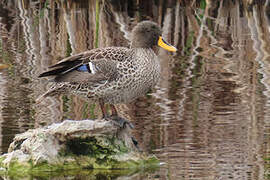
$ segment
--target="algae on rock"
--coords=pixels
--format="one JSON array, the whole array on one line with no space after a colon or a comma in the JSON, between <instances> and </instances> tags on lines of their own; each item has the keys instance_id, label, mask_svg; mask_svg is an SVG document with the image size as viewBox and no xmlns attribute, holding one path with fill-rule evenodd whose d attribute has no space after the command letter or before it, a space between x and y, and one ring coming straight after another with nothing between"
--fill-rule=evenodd
<instances>
[{"instance_id":1,"label":"algae on rock","mask_svg":"<svg viewBox=\"0 0 270 180\"><path fill-rule=\"evenodd\" d=\"M155 157L149 157L138 151L133 142L129 127L121 128L111 121L101 120L84 120L80 121L66 120L61 123L53 124L50 126L43 128L29 130L24 133L16 135L9 148L8 153L1 156L0 159L0 164L2 173L14 174L12 176L17 176L29 174L40 174L48 172L55 172L68 170L99 169L129 169L131 171L135 172L141 169L157 167L159 163Z\"/></svg>"}]
</instances>

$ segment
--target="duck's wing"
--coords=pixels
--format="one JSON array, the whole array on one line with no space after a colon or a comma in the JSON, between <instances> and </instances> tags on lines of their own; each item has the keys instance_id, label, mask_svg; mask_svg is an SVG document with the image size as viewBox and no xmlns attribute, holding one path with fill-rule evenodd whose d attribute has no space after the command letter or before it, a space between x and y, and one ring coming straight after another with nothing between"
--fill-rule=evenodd
<instances>
[{"instance_id":1,"label":"duck's wing","mask_svg":"<svg viewBox=\"0 0 270 180\"><path fill-rule=\"evenodd\" d=\"M58 82L62 82L83 83L102 83L109 80L110 81L115 79L118 77L117 64L119 62L110 59L106 59L104 58L102 59L97 59L84 63L78 64L80 65L75 67L77 68L72 68L65 72L55 76L54 81Z\"/></svg>"},{"instance_id":2,"label":"duck's wing","mask_svg":"<svg viewBox=\"0 0 270 180\"><path fill-rule=\"evenodd\" d=\"M57 82L73 82L77 83L86 82L98 82L106 80L111 80L117 78L117 64L119 61L123 61L128 58L129 58L130 54L130 49L122 47L110 47L106 48L100 48L80 53L69 57L64 59L56 64L50 67L50 70L39 75L39 77L54 76L54 80Z\"/></svg>"}]
</instances>

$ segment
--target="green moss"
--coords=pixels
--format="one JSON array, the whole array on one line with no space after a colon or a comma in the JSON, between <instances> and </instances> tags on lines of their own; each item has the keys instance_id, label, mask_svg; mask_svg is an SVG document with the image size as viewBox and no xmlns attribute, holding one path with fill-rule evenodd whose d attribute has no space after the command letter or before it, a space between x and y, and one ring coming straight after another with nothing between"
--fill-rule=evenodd
<instances>
[{"instance_id":1,"label":"green moss","mask_svg":"<svg viewBox=\"0 0 270 180\"><path fill-rule=\"evenodd\" d=\"M11 162L8 168L7 175L11 177L22 178L27 174L28 174L31 168L31 165L27 163L19 163L16 161L12 161L14 162Z\"/></svg>"},{"instance_id":2,"label":"green moss","mask_svg":"<svg viewBox=\"0 0 270 180\"><path fill-rule=\"evenodd\" d=\"M81 156L70 156L64 157L56 163L52 164L48 164L47 162L43 162L35 165L30 161L27 163L20 163L14 160L5 171L0 171L0 175L3 174L7 175L13 179L21 179L27 177L41 177L45 178L58 176L63 175L90 174L94 176L100 172L103 176L114 177L137 173L141 170L146 171L152 171L156 170L159 165L159 160L155 157L153 157L136 161L130 160L121 162L111 159L105 163L101 164L97 163L96 159L88 156L79 155ZM0 159L1 167L2 165L3 157ZM92 169L99 169L97 170L90 170Z\"/></svg>"},{"instance_id":3,"label":"green moss","mask_svg":"<svg viewBox=\"0 0 270 180\"><path fill-rule=\"evenodd\" d=\"M69 157L73 157L79 165L80 167L88 169L111 169L116 168L129 167L130 163L119 166L119 163L114 156L124 154L129 152L128 148L124 144L123 142L113 137L110 138L106 137L89 137L84 139L76 138L71 140L66 143L66 149L61 150L60 156Z\"/></svg>"},{"instance_id":4,"label":"green moss","mask_svg":"<svg viewBox=\"0 0 270 180\"><path fill-rule=\"evenodd\" d=\"M4 157L0 157L0 176L7 174L6 173L6 168L4 168L3 160L6 159Z\"/></svg>"},{"instance_id":5,"label":"green moss","mask_svg":"<svg viewBox=\"0 0 270 180\"><path fill-rule=\"evenodd\" d=\"M103 159L108 156L114 155L117 153L126 153L128 152L128 148L126 147L122 141L118 140L114 137L90 137L82 139L80 138L75 138L70 140L66 142L66 149L63 149L61 154L62 156L71 155L87 155L91 157L93 157L99 160L99 159Z\"/></svg>"},{"instance_id":6,"label":"green moss","mask_svg":"<svg viewBox=\"0 0 270 180\"><path fill-rule=\"evenodd\" d=\"M7 176L20 178L29 175L42 177L42 176L46 177L50 174L56 176L64 172L72 170L74 172L92 169L108 169L106 170L113 169L125 169L125 173L135 173L141 170L153 170L158 167L159 161L154 157L144 160L135 161L131 160L120 162L113 160L107 161L108 164L104 163L99 165L95 159L88 156L80 156L68 161L64 161L57 163L53 164L49 164L45 162L43 162L37 165L33 166L31 162L22 164L15 161L10 164L7 170Z\"/></svg>"},{"instance_id":7,"label":"green moss","mask_svg":"<svg viewBox=\"0 0 270 180\"><path fill-rule=\"evenodd\" d=\"M114 137L90 137L82 139L78 138L70 140L66 144L66 148L62 150L58 157L56 158L54 163L49 163L45 161L36 164L31 161L24 163L20 163L15 160L6 167L3 164L4 157L0 157L0 166L5 168L0 174L6 174L13 179L20 179L23 177L42 177L46 178L54 176L58 176L64 174L77 173L81 174L83 170L89 172L89 170L98 169L107 170L105 176L111 177L111 175L114 177L135 173L141 170L146 171L152 170L157 168L159 164L158 158L154 157L150 158L142 155L136 160L125 160L125 157L129 157L129 153L131 153L124 143ZM123 160L117 160L117 157L122 157ZM114 170L121 170L122 170L117 172Z\"/></svg>"}]
</instances>

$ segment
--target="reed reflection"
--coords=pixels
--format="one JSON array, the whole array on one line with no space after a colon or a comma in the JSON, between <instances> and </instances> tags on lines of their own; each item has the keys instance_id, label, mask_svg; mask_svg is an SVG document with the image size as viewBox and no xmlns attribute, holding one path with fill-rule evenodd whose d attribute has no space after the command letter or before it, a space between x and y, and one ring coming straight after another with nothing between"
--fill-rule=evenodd
<instances>
[{"instance_id":1,"label":"reed reflection","mask_svg":"<svg viewBox=\"0 0 270 180\"><path fill-rule=\"evenodd\" d=\"M47 125L67 119L77 119L96 118L101 116L99 108L74 96L62 96L55 98L49 98L40 104L35 104L35 98L46 91L49 86L46 81L37 79L37 75L64 57L97 47L118 46L129 46L130 29L138 22L145 19L150 19L159 23L164 31L163 35L179 49L179 53L172 57L162 50L157 50L161 60L162 70L162 78L156 88L130 105L118 105L120 112L135 124L134 134L138 141L141 149L157 155L162 161L168 163L150 176L158 175L162 179L226 179L263 179L266 166L264 158L269 156L269 93L269 6L266 1L250 4L245 1L112 1L102 1L97 5L95 1L58 1L34 2L29 1L2 1L0 7L0 33L1 47L0 63L13 65L9 68L0 71L0 99L1 143L2 151L6 151L9 143L14 134L22 132L31 127L37 127ZM134 177L143 179L147 175L141 175Z\"/></svg>"}]
</instances>

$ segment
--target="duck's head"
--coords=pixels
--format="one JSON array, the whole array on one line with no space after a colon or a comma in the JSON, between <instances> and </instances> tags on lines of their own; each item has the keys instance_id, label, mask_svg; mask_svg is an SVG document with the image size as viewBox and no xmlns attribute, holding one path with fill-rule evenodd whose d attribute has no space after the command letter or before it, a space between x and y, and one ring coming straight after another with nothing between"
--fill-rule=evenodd
<instances>
[{"instance_id":1,"label":"duck's head","mask_svg":"<svg viewBox=\"0 0 270 180\"><path fill-rule=\"evenodd\" d=\"M155 23L151 21L142 21L135 26L132 31L132 41L131 46L134 48L152 48L155 46L160 46L165 49L169 51L175 52L177 49L173 46L167 43L162 37L162 32L160 27Z\"/></svg>"}]
</instances>

